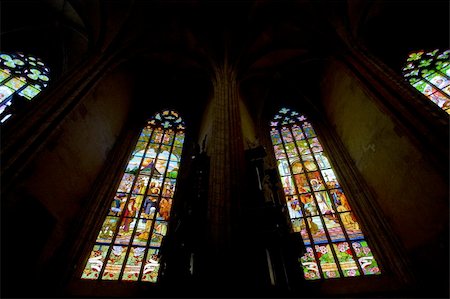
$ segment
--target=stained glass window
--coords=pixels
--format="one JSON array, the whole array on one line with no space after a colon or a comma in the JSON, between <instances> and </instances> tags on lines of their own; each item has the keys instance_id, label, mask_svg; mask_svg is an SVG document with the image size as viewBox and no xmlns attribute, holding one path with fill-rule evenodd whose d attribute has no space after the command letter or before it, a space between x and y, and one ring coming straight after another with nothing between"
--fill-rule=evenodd
<instances>
[{"instance_id":1,"label":"stained glass window","mask_svg":"<svg viewBox=\"0 0 450 299\"><path fill-rule=\"evenodd\" d=\"M413 86L446 112L450 114L450 60L449 58L450 50L441 51L437 49L435 50L426 52L422 50L410 53L406 63L403 69L403 75L409 82Z\"/></svg>"},{"instance_id":2,"label":"stained glass window","mask_svg":"<svg viewBox=\"0 0 450 299\"><path fill-rule=\"evenodd\" d=\"M4 53L0 53L0 123L3 123L12 116L12 111L7 107L11 106L13 99L13 94L16 93L27 100L31 100L42 90L46 87L50 79L49 74L49 69L40 58L30 55L25 55L21 53L14 53L8 54Z\"/></svg>"},{"instance_id":3,"label":"stained glass window","mask_svg":"<svg viewBox=\"0 0 450 299\"><path fill-rule=\"evenodd\" d=\"M286 108L282 108L272 121L270 134L273 145L288 211L291 219L293 232L300 233L307 250L301 259L305 280L311 280L379 274L380 270L368 244L363 234L345 193L335 173L316 133L312 125L305 116Z\"/></svg>"},{"instance_id":4,"label":"stained glass window","mask_svg":"<svg viewBox=\"0 0 450 299\"><path fill-rule=\"evenodd\" d=\"M177 176L180 163L185 133L185 126L183 120L176 111L166 110L154 115L148 122L146 127L142 130L134 150L131 155L120 183L115 194L111 200L109 211L98 234L94 245L82 274L82 279L157 282L160 265L160 247L167 232L170 213L176 187Z\"/></svg>"}]
</instances>

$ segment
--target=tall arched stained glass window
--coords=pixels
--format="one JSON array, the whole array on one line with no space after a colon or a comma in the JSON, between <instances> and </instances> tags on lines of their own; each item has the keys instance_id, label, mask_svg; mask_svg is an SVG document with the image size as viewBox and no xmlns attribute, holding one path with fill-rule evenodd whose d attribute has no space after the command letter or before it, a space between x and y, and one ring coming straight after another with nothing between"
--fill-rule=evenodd
<instances>
[{"instance_id":1,"label":"tall arched stained glass window","mask_svg":"<svg viewBox=\"0 0 450 299\"><path fill-rule=\"evenodd\" d=\"M354 213L312 126L303 115L286 108L282 108L272 121L270 134L272 141L287 205L294 233L300 233L307 251L301 259L305 279L310 280L367 275L380 274L380 270L375 259L361 230Z\"/></svg>"},{"instance_id":2,"label":"tall arched stained glass window","mask_svg":"<svg viewBox=\"0 0 450 299\"><path fill-rule=\"evenodd\" d=\"M450 114L450 60L449 58L450 50L441 51L437 49L435 50L426 52L422 50L410 53L403 71L404 76L413 86L441 108Z\"/></svg>"},{"instance_id":3,"label":"tall arched stained glass window","mask_svg":"<svg viewBox=\"0 0 450 299\"><path fill-rule=\"evenodd\" d=\"M165 110L153 116L141 133L113 199L108 213L98 234L94 245L82 274L82 279L139 281L156 282L159 270L160 248L168 227L172 202L176 187L176 181L181 158L184 136L185 125L182 119L176 111L170 110Z\"/></svg>"},{"instance_id":4,"label":"tall arched stained glass window","mask_svg":"<svg viewBox=\"0 0 450 299\"><path fill-rule=\"evenodd\" d=\"M21 53L13 53L9 54L5 53L0 53L0 123L2 123L12 116L13 112L10 107L13 103L13 94L16 93L27 100L31 100L42 90L46 87L50 79L49 74L49 69L40 58L30 55L25 55Z\"/></svg>"}]
</instances>

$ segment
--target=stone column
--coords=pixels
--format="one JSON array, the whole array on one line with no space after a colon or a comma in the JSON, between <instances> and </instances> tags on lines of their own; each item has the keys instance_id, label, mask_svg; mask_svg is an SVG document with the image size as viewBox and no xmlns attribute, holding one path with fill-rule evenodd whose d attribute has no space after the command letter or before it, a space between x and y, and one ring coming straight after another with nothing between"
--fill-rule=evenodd
<instances>
[{"instance_id":1,"label":"stone column","mask_svg":"<svg viewBox=\"0 0 450 299\"><path fill-rule=\"evenodd\" d=\"M214 68L213 86L214 90L212 102L212 120L211 135L208 139L207 152L210 157L210 169L207 211L206 246L208 251L207 255L211 258L212 264L207 263L206 268L209 273L214 273L219 280L230 270L238 271L238 266L233 256L236 251L234 242L237 235L236 229L238 220L239 203L242 185L242 176L244 165L244 157L241 124L239 109L239 90L235 70L225 64ZM216 278L210 277L217 282Z\"/></svg>"}]
</instances>

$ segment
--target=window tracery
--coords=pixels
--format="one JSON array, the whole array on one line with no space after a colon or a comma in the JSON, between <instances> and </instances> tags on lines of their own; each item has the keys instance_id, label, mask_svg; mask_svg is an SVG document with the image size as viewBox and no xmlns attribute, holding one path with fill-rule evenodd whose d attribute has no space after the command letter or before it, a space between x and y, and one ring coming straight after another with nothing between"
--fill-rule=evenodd
<instances>
[{"instance_id":1,"label":"window tracery","mask_svg":"<svg viewBox=\"0 0 450 299\"><path fill-rule=\"evenodd\" d=\"M27 100L31 100L45 88L46 88L50 79L49 75L50 71L49 69L41 59L32 55L26 55L22 53L0 53L0 123L3 123L13 115L14 111L10 108L14 100L13 94L17 94Z\"/></svg>"},{"instance_id":2,"label":"window tracery","mask_svg":"<svg viewBox=\"0 0 450 299\"><path fill-rule=\"evenodd\" d=\"M160 265L160 248L167 232L170 216L171 207L175 192L185 134L185 123L175 110L165 110L156 114L147 122L147 126L141 131L139 139L132 153L107 215L99 232L81 277L83 279L157 282Z\"/></svg>"},{"instance_id":3,"label":"window tracery","mask_svg":"<svg viewBox=\"0 0 450 299\"><path fill-rule=\"evenodd\" d=\"M450 58L449 60L450 50L441 51L437 49L435 50L426 52L422 50L410 53L406 63L402 70L405 78L409 83L422 93L443 110L450 114Z\"/></svg>"},{"instance_id":4,"label":"window tracery","mask_svg":"<svg viewBox=\"0 0 450 299\"><path fill-rule=\"evenodd\" d=\"M271 129L270 133L287 206L292 224L292 228L295 233L300 233L307 251L301 259L305 280L311 280L380 274L381 272L359 225L355 214L319 140L313 127L304 115L290 109L282 108L275 116L271 122Z\"/></svg>"}]
</instances>

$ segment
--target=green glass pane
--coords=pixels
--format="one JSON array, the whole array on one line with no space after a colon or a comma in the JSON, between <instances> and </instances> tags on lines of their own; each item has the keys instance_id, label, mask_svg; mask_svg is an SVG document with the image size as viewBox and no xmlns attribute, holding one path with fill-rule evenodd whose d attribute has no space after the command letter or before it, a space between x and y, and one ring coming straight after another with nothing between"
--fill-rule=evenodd
<instances>
[{"instance_id":1,"label":"green glass pane","mask_svg":"<svg viewBox=\"0 0 450 299\"><path fill-rule=\"evenodd\" d=\"M17 91L19 89L27 83L23 81L18 79L19 78L13 78L11 79L5 83L5 86L7 86Z\"/></svg>"},{"instance_id":2,"label":"green glass pane","mask_svg":"<svg viewBox=\"0 0 450 299\"><path fill-rule=\"evenodd\" d=\"M182 147L184 142L184 138L185 138L184 132L177 132L175 139L175 141L174 145L178 147Z\"/></svg>"},{"instance_id":3,"label":"green glass pane","mask_svg":"<svg viewBox=\"0 0 450 299\"><path fill-rule=\"evenodd\" d=\"M407 59L407 61L413 61L420 60L422 58L422 54L424 53L423 51L419 51L417 52L411 53Z\"/></svg>"},{"instance_id":4,"label":"green glass pane","mask_svg":"<svg viewBox=\"0 0 450 299\"><path fill-rule=\"evenodd\" d=\"M19 95L23 96L30 100L36 96L38 93L39 95L40 90L30 85L28 85L28 86L19 92Z\"/></svg>"},{"instance_id":5,"label":"green glass pane","mask_svg":"<svg viewBox=\"0 0 450 299\"><path fill-rule=\"evenodd\" d=\"M286 143L285 146L286 152L288 157L297 157L298 155L296 148L293 142L289 143Z\"/></svg>"},{"instance_id":6,"label":"green glass pane","mask_svg":"<svg viewBox=\"0 0 450 299\"><path fill-rule=\"evenodd\" d=\"M11 68L15 68L16 66L14 62L12 61L8 61L4 62L5 65Z\"/></svg>"},{"instance_id":7,"label":"green glass pane","mask_svg":"<svg viewBox=\"0 0 450 299\"><path fill-rule=\"evenodd\" d=\"M313 280L320 279L320 274L317 263L316 262L312 248L310 246L306 247L306 252L300 259L300 261L302 265L305 279L308 280Z\"/></svg>"},{"instance_id":8,"label":"green glass pane","mask_svg":"<svg viewBox=\"0 0 450 299\"><path fill-rule=\"evenodd\" d=\"M306 140L297 140L296 142L298 149L299 150L301 155L310 154L311 152L309 148L308 143Z\"/></svg>"},{"instance_id":9,"label":"green glass pane","mask_svg":"<svg viewBox=\"0 0 450 299\"><path fill-rule=\"evenodd\" d=\"M10 56L6 54L2 54L1 53L0 58L7 61L11 61L12 60L11 56Z\"/></svg>"},{"instance_id":10,"label":"green glass pane","mask_svg":"<svg viewBox=\"0 0 450 299\"><path fill-rule=\"evenodd\" d=\"M1 82L10 77L10 74L9 73L5 71L0 69L0 82Z\"/></svg>"},{"instance_id":11,"label":"green glass pane","mask_svg":"<svg viewBox=\"0 0 450 299\"><path fill-rule=\"evenodd\" d=\"M450 63L448 62L441 62L436 64L436 69L439 70L444 73L448 76L450 76Z\"/></svg>"},{"instance_id":12,"label":"green glass pane","mask_svg":"<svg viewBox=\"0 0 450 299\"><path fill-rule=\"evenodd\" d=\"M344 275L344 277L347 277L360 276L360 273L355 261L353 257L353 254L348 243L346 242L340 242L342 243L333 244L339 263Z\"/></svg>"},{"instance_id":13,"label":"green glass pane","mask_svg":"<svg viewBox=\"0 0 450 299\"><path fill-rule=\"evenodd\" d=\"M104 263L109 246L101 245L94 245L93 250L92 250L86 265L83 271L82 277L80 278L85 279L98 279L99 275L100 272L104 264Z\"/></svg>"},{"instance_id":14,"label":"green glass pane","mask_svg":"<svg viewBox=\"0 0 450 299\"><path fill-rule=\"evenodd\" d=\"M293 232L300 232L301 228L301 224L300 219L291 219L292 227Z\"/></svg>"},{"instance_id":15,"label":"green glass pane","mask_svg":"<svg viewBox=\"0 0 450 299\"><path fill-rule=\"evenodd\" d=\"M130 252L127 260L122 278L122 280L129 281L137 281L140 273L141 267L144 257L145 252L145 248L143 247L131 247Z\"/></svg>"},{"instance_id":16,"label":"green glass pane","mask_svg":"<svg viewBox=\"0 0 450 299\"><path fill-rule=\"evenodd\" d=\"M364 240L360 240L362 241L352 242L352 244L353 248L358 258L358 260L365 275L377 275L381 274L381 272L375 259L366 241Z\"/></svg>"},{"instance_id":17,"label":"green glass pane","mask_svg":"<svg viewBox=\"0 0 450 299\"><path fill-rule=\"evenodd\" d=\"M109 257L102 277L103 280L116 280L120 277L119 276L124 260L126 254L127 248L126 246L113 246Z\"/></svg>"},{"instance_id":18,"label":"green glass pane","mask_svg":"<svg viewBox=\"0 0 450 299\"><path fill-rule=\"evenodd\" d=\"M319 259L320 265L321 268L325 278L336 278L340 277L336 263L336 262L331 251L330 245L328 244L326 245L316 245L315 248L317 255Z\"/></svg>"},{"instance_id":19,"label":"green glass pane","mask_svg":"<svg viewBox=\"0 0 450 299\"><path fill-rule=\"evenodd\" d=\"M96 242L101 243L111 243L117 226L119 221L119 217L112 217L108 216L103 223L99 233L97 237Z\"/></svg>"},{"instance_id":20,"label":"green glass pane","mask_svg":"<svg viewBox=\"0 0 450 299\"><path fill-rule=\"evenodd\" d=\"M179 162L177 161L169 161L168 167L167 170L166 177L173 179L176 179L178 175L179 166ZM172 159L172 156L171 157Z\"/></svg>"},{"instance_id":21,"label":"green glass pane","mask_svg":"<svg viewBox=\"0 0 450 299\"><path fill-rule=\"evenodd\" d=\"M427 82L423 80L421 80L416 83L412 85L419 91L427 96L433 92L435 91L433 87Z\"/></svg>"},{"instance_id":22,"label":"green glass pane","mask_svg":"<svg viewBox=\"0 0 450 299\"><path fill-rule=\"evenodd\" d=\"M13 61L16 65L21 66L25 64L22 60L18 59L14 59Z\"/></svg>"},{"instance_id":23,"label":"green glass pane","mask_svg":"<svg viewBox=\"0 0 450 299\"><path fill-rule=\"evenodd\" d=\"M143 271L142 281L153 282L153 283L157 282L158 274L160 266L159 261L160 259L159 254L159 250L157 249L151 248L150 250L149 248Z\"/></svg>"},{"instance_id":24,"label":"green glass pane","mask_svg":"<svg viewBox=\"0 0 450 299\"><path fill-rule=\"evenodd\" d=\"M429 81L429 78L435 76L436 74L437 73L433 70L422 70L421 73L423 78L426 78L427 81Z\"/></svg>"}]
</instances>

